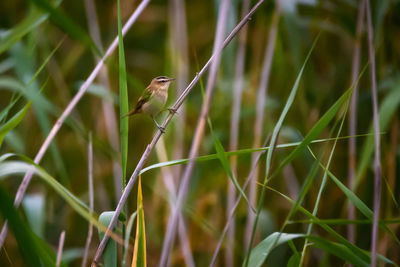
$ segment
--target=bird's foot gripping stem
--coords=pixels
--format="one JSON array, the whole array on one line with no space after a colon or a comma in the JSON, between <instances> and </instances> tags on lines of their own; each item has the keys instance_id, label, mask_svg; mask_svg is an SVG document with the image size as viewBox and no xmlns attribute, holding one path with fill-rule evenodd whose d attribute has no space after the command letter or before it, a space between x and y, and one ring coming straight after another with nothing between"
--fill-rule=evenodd
<instances>
[{"instance_id":1,"label":"bird's foot gripping stem","mask_svg":"<svg viewBox=\"0 0 400 267\"><path fill-rule=\"evenodd\" d=\"M169 112L172 114L178 114L177 109L175 108L170 107L169 109L168 107Z\"/></svg>"},{"instance_id":2,"label":"bird's foot gripping stem","mask_svg":"<svg viewBox=\"0 0 400 267\"><path fill-rule=\"evenodd\" d=\"M165 133L165 127L159 125L155 119L153 118L154 123L155 123L159 130L163 133Z\"/></svg>"}]
</instances>

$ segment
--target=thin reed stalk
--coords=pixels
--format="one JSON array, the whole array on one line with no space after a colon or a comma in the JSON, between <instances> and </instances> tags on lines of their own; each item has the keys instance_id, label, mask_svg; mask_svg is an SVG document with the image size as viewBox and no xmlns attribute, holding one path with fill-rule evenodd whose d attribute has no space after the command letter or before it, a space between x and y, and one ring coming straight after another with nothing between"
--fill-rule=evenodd
<instances>
[{"instance_id":1,"label":"thin reed stalk","mask_svg":"<svg viewBox=\"0 0 400 267\"><path fill-rule=\"evenodd\" d=\"M244 81L244 69L247 34L247 27L244 27L238 38L239 43L236 58L234 85L234 94L231 117L230 128L230 138L229 149L233 151L238 149L239 126L240 120L240 116L242 93ZM225 251L225 266L234 266L234 256L235 232L235 221L234 218L228 230L227 239L227 245ZM235 204L236 192L234 184L229 178L228 180L226 217L228 218ZM242 5L241 16L242 18L248 13L250 6L250 0L244 0ZM237 157L233 156L230 161L233 177L237 177Z\"/></svg>"},{"instance_id":2,"label":"thin reed stalk","mask_svg":"<svg viewBox=\"0 0 400 267\"><path fill-rule=\"evenodd\" d=\"M204 135L205 127L215 88L221 55L220 52L214 59L211 64L205 93L205 97L202 106L193 139L189 154L189 159L191 159L187 165L183 174L178 193L176 204L173 208L169 217L169 218L160 259L159 264L160 267L168 265L169 259L174 243L177 224L181 208L185 200L195 163L195 159L198 155L198 151ZM215 53L223 48L223 42L226 29L227 20L230 3L230 0L222 0L220 6L218 15L217 28L215 34L213 53Z\"/></svg>"},{"instance_id":3,"label":"thin reed stalk","mask_svg":"<svg viewBox=\"0 0 400 267\"><path fill-rule=\"evenodd\" d=\"M91 216L93 215L94 205L94 196L93 175L93 150L92 139L92 135L93 134L89 133L88 154L88 183L89 205L89 211ZM87 237L81 266L86 267L89 251L91 241L93 233L93 225L90 221L89 224L88 233Z\"/></svg>"},{"instance_id":4,"label":"thin reed stalk","mask_svg":"<svg viewBox=\"0 0 400 267\"><path fill-rule=\"evenodd\" d=\"M56 122L40 148L34 159L34 163L39 164L48 148L63 124L66 119L79 102L100 71L103 65L105 60L110 56L117 46L118 42L118 38L117 36L109 47L104 55L87 79L81 86L78 92L71 101ZM21 202L29 184L32 178L33 172L27 172L24 177L19 187L13 204L17 207L19 206ZM137 8L130 17L126 24L124 26L122 32L124 36L139 16L143 11L150 1L151 0L143 0ZM7 220L3 226L0 236L0 248L3 246L8 230Z\"/></svg>"},{"instance_id":5,"label":"thin reed stalk","mask_svg":"<svg viewBox=\"0 0 400 267\"><path fill-rule=\"evenodd\" d=\"M314 206L313 210L312 215L316 217L318 211L322 196L324 190L328 179L328 172L333 158L337 143L337 138L334 142L334 143L329 156L328 161L324 169L324 173L323 175L321 184L318 193ZM299 266L303 266L305 258L306 250L309 245L309 241L306 237L303 247L300 260ZM343 126L345 117L344 115L337 133L336 138L340 136ZM313 223L310 223L308 226L306 235L308 236L311 235L312 230L313 226Z\"/></svg>"},{"instance_id":6,"label":"thin reed stalk","mask_svg":"<svg viewBox=\"0 0 400 267\"><path fill-rule=\"evenodd\" d=\"M187 234L186 226L181 212L179 215L178 230L179 228L178 234L181 245L182 252L185 262L186 266L190 267L194 267L195 265L191 249L190 248L190 243ZM168 198L171 209L173 209L176 202L176 186L174 182L172 169L169 167L161 168L162 179L166 188L167 188L169 197ZM163 138L160 139L156 146L156 151L160 162L164 162L168 161L167 155Z\"/></svg>"},{"instance_id":7,"label":"thin reed stalk","mask_svg":"<svg viewBox=\"0 0 400 267\"><path fill-rule=\"evenodd\" d=\"M349 136L355 136L357 129L357 114L358 92L358 84L357 82L359 73L360 65L360 55L361 39L363 30L365 9L365 1L360 1L358 9L358 14L356 30L356 34L354 42L353 54L352 63L351 84L354 86L353 93L351 98L349 114ZM349 159L348 182L348 188L354 188L356 168L356 138L350 137L349 140L348 155ZM355 242L355 224L348 224L347 229L347 235L348 239L351 243ZM348 205L348 220L355 220L355 207L349 200Z\"/></svg>"},{"instance_id":8,"label":"thin reed stalk","mask_svg":"<svg viewBox=\"0 0 400 267\"><path fill-rule=\"evenodd\" d=\"M116 119L117 117L114 108L113 104L110 100L102 99L102 109L107 135L108 140L114 152L118 152L120 148L119 143L118 124ZM104 49L102 44L98 20L96 12L96 6L94 0L84 0L85 8L89 30L90 35L97 47L102 51ZM112 163L114 182L114 191L115 199L117 200L121 197L122 179L122 175L121 166L119 162L113 158ZM106 67L105 66L100 69L98 77L99 82L106 90L110 90L110 83ZM97 65L101 59L96 53L92 53L95 59Z\"/></svg>"},{"instance_id":9,"label":"thin reed stalk","mask_svg":"<svg viewBox=\"0 0 400 267\"><path fill-rule=\"evenodd\" d=\"M139 172L142 169L154 147L160 138L162 133L159 129L153 138L151 142L146 148L135 169L131 176L127 185L124 190L116 208L107 230L97 250L95 258L93 263L95 264L99 259L110 236L111 230L115 225L118 217L138 177ZM181 106L186 98L200 78L208 68L213 61L215 57L221 54L224 47L226 47L242 28L251 18L251 17L264 1L265 0L259 0L250 11L245 18L242 19L231 32L225 40L223 46L220 50L214 52L207 62L200 71L196 75L191 82L185 89L175 102L171 109L177 111ZM162 127L166 128L169 123L174 115L174 112L170 112L163 122Z\"/></svg>"},{"instance_id":10,"label":"thin reed stalk","mask_svg":"<svg viewBox=\"0 0 400 267\"><path fill-rule=\"evenodd\" d=\"M185 2L182 0L169 0L169 10L171 42L171 56L172 60L174 77L176 77L177 93L176 95L180 95L183 91L189 80L189 69L188 45L187 34L186 17ZM186 107L185 102L180 109L179 115L176 120L175 124L174 139L174 145L173 158L183 158L184 146L185 123L186 117ZM180 177L181 166L179 165L174 168L175 177Z\"/></svg>"},{"instance_id":11,"label":"thin reed stalk","mask_svg":"<svg viewBox=\"0 0 400 267\"><path fill-rule=\"evenodd\" d=\"M177 93L176 95L180 95L188 82L189 66L187 32L186 19L186 11L185 2L182 0L170 0L168 5L169 9L170 31L170 45L173 73L173 77L176 77ZM173 154L173 158L182 158L184 149L185 122L186 118L186 102L181 107L175 123ZM178 234L181 245L180 246L186 266L191 267L195 266L185 223L181 212L179 216ZM172 211L176 198L176 186L181 170L181 165L177 165L172 169L167 167L165 172L163 172L163 181L170 194L169 202ZM161 139L156 148L162 146L166 150L162 139ZM167 159L166 153L164 153L164 158Z\"/></svg>"},{"instance_id":12,"label":"thin reed stalk","mask_svg":"<svg viewBox=\"0 0 400 267\"><path fill-rule=\"evenodd\" d=\"M260 147L262 134L263 130L265 105L268 91L268 86L274 53L280 14L279 2L277 1L272 17L271 24L268 36L268 41L265 52L262 72L257 94L256 113L256 118L254 124L254 134L253 147ZM258 166L254 163L258 156L256 152L252 156L252 166L255 166L254 176L251 178L252 180L249 187L249 199L251 206L255 206L257 197L257 180L259 171ZM253 224L254 226L255 215L253 211L249 208L247 212L247 219L245 229L245 250L247 250L249 245Z\"/></svg>"},{"instance_id":13,"label":"thin reed stalk","mask_svg":"<svg viewBox=\"0 0 400 267\"><path fill-rule=\"evenodd\" d=\"M371 14L370 2L369 0L365 0L366 6L367 27L368 33L368 52L370 64L371 84L371 89L373 112L374 136L374 144L375 148L374 161L374 185L373 208L373 216L371 250L371 267L375 267L376 266L378 235L378 223L380 212L381 186L381 164L380 160L381 156L380 147L380 135L379 114L378 101L377 88L376 73L375 52L373 36L373 30Z\"/></svg>"},{"instance_id":14,"label":"thin reed stalk","mask_svg":"<svg viewBox=\"0 0 400 267\"><path fill-rule=\"evenodd\" d=\"M58 247L57 252L56 262L56 266L59 267L61 263L63 251L64 244L65 238L65 229L60 235Z\"/></svg>"},{"instance_id":15,"label":"thin reed stalk","mask_svg":"<svg viewBox=\"0 0 400 267\"><path fill-rule=\"evenodd\" d=\"M241 199L242 195L243 194L238 194L238 195L234 204L229 212L229 216L227 218L226 223L220 237L209 266L211 267L214 266L220 249L222 245L225 236L228 231L230 225L233 223L234 219L234 215L236 211L236 209ZM250 182L253 176L254 176L254 172L257 170L256 165L258 165L260 159L262 155L266 153L266 150L259 153L257 153L257 157L253 164L250 172L242 188L245 190ZM269 135L265 140L263 146L264 147L266 146L269 138Z\"/></svg>"}]
</instances>

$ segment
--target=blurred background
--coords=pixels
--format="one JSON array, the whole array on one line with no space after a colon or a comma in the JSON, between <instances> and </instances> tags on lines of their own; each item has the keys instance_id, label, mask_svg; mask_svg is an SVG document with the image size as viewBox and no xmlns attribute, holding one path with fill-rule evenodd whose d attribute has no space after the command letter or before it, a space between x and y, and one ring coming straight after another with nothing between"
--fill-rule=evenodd
<instances>
[{"instance_id":1,"label":"blurred background","mask_svg":"<svg viewBox=\"0 0 400 267\"><path fill-rule=\"evenodd\" d=\"M355 0L320 1L314 0L282 0L264 2L241 31L223 51L209 113L213 131L207 126L199 150L200 156L215 154L218 141L228 151L263 147L270 137L314 41L319 38L305 66L296 97L284 121L278 140L279 144L301 142L319 120L360 76L353 102L349 99L315 138L323 141L309 146L325 166L330 162L329 170L371 210L374 196L373 143L373 122L366 16L357 30L361 3ZM3 141L0 148L0 154L15 153L33 159L58 118L93 70L100 57L118 34L117 1L79 1L17 0L0 2L0 118ZM105 66L62 126L40 163L41 167L80 200L88 204L88 145L91 132L93 144L94 210L96 214L115 209L122 191L121 148L118 50L105 60ZM129 108L133 108L144 89L154 77L163 75L176 78L169 88L169 107L211 56L221 1L152 0L147 6L124 38ZM399 264L399 182L400 22L400 1L396 0L371 1L381 133L382 188L380 217L385 227L380 228L377 252ZM195 163L182 212L185 223L184 234L177 234L170 258L170 266L209 266L233 203L238 193L232 185L227 169L216 157ZM311 213L315 209L319 191L321 195L315 216L328 224L337 233L360 249L369 251L371 244L371 220L356 208L352 218L348 216L349 197L317 166L314 173L315 160L305 148L298 157L292 160L268 182L268 186L295 201L304 193L301 205ZM57 250L60 233L65 230L63 261L69 266L81 266L89 222L74 210L63 197L41 178L34 175L18 213L26 227L51 248ZM178 186L186 164L170 167L155 168L141 175L146 229L147 266L156 266L159 262L170 212L171 188ZM201 84L206 87L208 76L207 72L192 90L148 160L146 166L167 161L187 158L192 142L203 101ZM266 188L253 246L274 232L307 233L310 224L309 217L298 211L288 216L293 204L277 193ZM314 266L339 266L349 262L331 251L311 244L299 259L304 243L304 237L274 249L265 262L269 266L286 266L291 259L293 265ZM246 256L251 224L247 203L242 198L232 221L236 227L224 241L214 266L240 266ZM137 115L129 118L128 151L126 175L130 176L157 129L149 116ZM229 156L229 166L241 187L252 171L260 184L264 182L267 156L262 155L256 168L253 164L259 153L251 151L235 156ZM21 252L13 232L9 231L0 255L0 266L29 266ZM257 1L231 0L225 23L226 36ZM0 186L13 201L23 175L3 175ZM124 25L140 3L138 0L121 0L121 20ZM271 175L295 147L276 149L272 162ZM254 179L245 190L255 208L262 187ZM344 243L318 225L314 225L310 233L327 241ZM136 210L137 189L136 184L127 202L127 218ZM29 101L33 104L13 127L4 127ZM100 241L95 228L88 256L90 262ZM305 191L305 182L311 174L313 179ZM121 265L122 250L119 246L118 265ZM235 109L239 116L236 122L232 117ZM325 138L345 137L334 142ZM157 117L160 124L167 112ZM131 241L133 247L135 230L133 226ZM349 157L349 145L355 152ZM354 60L357 49L360 56Z\"/></svg>"}]
</instances>

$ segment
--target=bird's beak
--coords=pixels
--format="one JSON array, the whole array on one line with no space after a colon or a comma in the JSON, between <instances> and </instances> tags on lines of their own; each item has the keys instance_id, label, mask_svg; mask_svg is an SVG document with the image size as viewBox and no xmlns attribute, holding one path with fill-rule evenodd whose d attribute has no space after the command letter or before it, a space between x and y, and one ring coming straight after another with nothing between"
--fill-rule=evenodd
<instances>
[{"instance_id":1,"label":"bird's beak","mask_svg":"<svg viewBox=\"0 0 400 267\"><path fill-rule=\"evenodd\" d=\"M168 81L174 81L176 79L174 78L169 78Z\"/></svg>"}]
</instances>

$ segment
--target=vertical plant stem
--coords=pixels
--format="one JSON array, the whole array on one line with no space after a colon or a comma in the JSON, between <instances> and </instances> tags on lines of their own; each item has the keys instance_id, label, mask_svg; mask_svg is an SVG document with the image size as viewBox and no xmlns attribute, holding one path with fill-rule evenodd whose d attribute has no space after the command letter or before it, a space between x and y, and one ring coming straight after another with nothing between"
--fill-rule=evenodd
<instances>
[{"instance_id":1,"label":"vertical plant stem","mask_svg":"<svg viewBox=\"0 0 400 267\"><path fill-rule=\"evenodd\" d=\"M60 235L58 247L57 254L56 262L56 266L59 267L61 263L62 257L63 249L65 238L65 229Z\"/></svg>"},{"instance_id":2,"label":"vertical plant stem","mask_svg":"<svg viewBox=\"0 0 400 267\"><path fill-rule=\"evenodd\" d=\"M214 266L217 258L217 256L221 247L225 236L228 231L230 225L233 223L234 217L235 212L238 205L242 196L242 194L238 194L236 200L234 204L229 212L229 216L227 216L227 221L222 232L217 245L214 251L214 253L211 261L209 267L210 267ZM257 170L255 165L257 165L262 155L266 153L265 149L262 153L257 153L257 157L255 161L252 166L251 170L243 186L243 190L245 190L250 182L252 177L254 176L254 172ZM264 142L263 146L264 148L267 144L269 138L268 136Z\"/></svg>"},{"instance_id":3,"label":"vertical plant stem","mask_svg":"<svg viewBox=\"0 0 400 267\"><path fill-rule=\"evenodd\" d=\"M351 83L354 87L350 105L349 118L349 136L355 136L357 129L357 113L358 91L358 85L357 81L360 67L360 51L362 31L363 31L365 8L365 2L360 0L358 10L358 16L356 30L356 36L355 36L353 53L352 64ZM348 188L354 188L355 177L356 167L356 138L350 137L349 141L348 154L349 159L348 182ZM347 229L347 235L348 239L351 243L355 242L355 224L348 224ZM349 200L348 205L348 220L355 220L355 209L353 204Z\"/></svg>"},{"instance_id":4,"label":"vertical plant stem","mask_svg":"<svg viewBox=\"0 0 400 267\"><path fill-rule=\"evenodd\" d=\"M378 236L378 222L380 211L381 185L381 178L380 145L380 133L378 101L377 88L376 75L375 52L373 36L373 30L371 14L370 2L369 0L365 0L366 6L367 27L368 31L368 51L370 64L371 82L371 90L373 110L374 134L375 153L374 158L374 179L373 214L372 236L371 247L371 267L376 267L376 259Z\"/></svg>"},{"instance_id":5,"label":"vertical plant stem","mask_svg":"<svg viewBox=\"0 0 400 267\"><path fill-rule=\"evenodd\" d=\"M93 175L93 150L92 139L92 135L93 134L89 133L88 155L88 183L89 205L89 211L91 216L93 215L94 203L94 196ZM93 233L93 224L89 221L89 226L88 233L86 241L85 246L82 263L81 267L86 267L89 250L92 237Z\"/></svg>"},{"instance_id":6,"label":"vertical plant stem","mask_svg":"<svg viewBox=\"0 0 400 267\"><path fill-rule=\"evenodd\" d=\"M177 91L177 95L181 95L188 81L189 69L188 46L187 35L185 2L182 0L169 0L169 7L170 30L171 40L171 55L173 67L174 77L176 77ZM173 157L175 158L182 158L184 149L185 121L186 115L186 106L185 102L180 109L179 114L175 123ZM190 245L189 239L187 235L186 227L181 211L179 217L178 234L181 246L180 245L186 266L190 267L194 267L195 265ZM176 186L181 170L181 165L177 165L171 171L171 168L163 168L163 179L170 196L169 202L172 210L176 200ZM165 151L165 147L163 142L159 142L158 147L163 147L165 160L167 160L167 155Z\"/></svg>"},{"instance_id":7,"label":"vertical plant stem","mask_svg":"<svg viewBox=\"0 0 400 267\"><path fill-rule=\"evenodd\" d=\"M112 102L106 99L102 99L102 109L107 135L108 140L114 152L119 152L119 141L117 127L118 129L114 107ZM94 0L85 0L85 9L89 28L89 32L91 37L98 48L103 52L103 47L101 39L98 20L96 12L96 6ZM112 162L114 181L114 189L115 199L117 200L121 197L122 180L122 176L121 167L119 162L113 158ZM106 67L104 65L100 70L98 76L99 83L107 90L110 90L110 83ZM95 59L97 65L101 59L95 52L93 55Z\"/></svg>"},{"instance_id":8,"label":"vertical plant stem","mask_svg":"<svg viewBox=\"0 0 400 267\"><path fill-rule=\"evenodd\" d=\"M247 36L247 28L246 26L239 35L238 39L239 43L236 58L234 86L234 94L231 117L230 128L230 137L229 150L237 150L238 146L238 142L239 128L241 103L244 74L243 76L244 71L245 55ZM233 256L235 240L235 220L233 219L228 229L227 240L227 245L225 251L225 266L234 266L234 254ZM233 183L230 179L227 179L228 183L226 218L228 218L235 204L235 200L236 196L235 191L235 187ZM243 0L242 6L241 17L243 17L247 14L250 7L250 0ZM233 156L230 160L233 175L237 178L237 157Z\"/></svg>"},{"instance_id":9,"label":"vertical plant stem","mask_svg":"<svg viewBox=\"0 0 400 267\"><path fill-rule=\"evenodd\" d=\"M185 2L182 0L169 0L169 14L171 29L170 27L171 37L171 54L173 65L173 71L176 78L177 91L177 95L181 95L188 81L189 69L188 45L187 34L186 17ZM174 150L173 152L174 158L183 158L184 142L185 124L186 112L185 102L180 109L179 115L175 123L174 140ZM180 174L181 166L179 165L174 168L175 177L179 177Z\"/></svg>"},{"instance_id":10,"label":"vertical plant stem","mask_svg":"<svg viewBox=\"0 0 400 267\"><path fill-rule=\"evenodd\" d=\"M185 200L191 176L194 168L195 160L198 154L198 150L200 146L203 137L208 113L211 105L221 56L220 52L211 63L210 70L207 82L206 95L201 110L199 119L196 128L189 155L190 160L184 172L179 189L178 194L177 202L170 215L164 240L159 266L168 266L169 258L175 239L176 229L181 208ZM226 24L228 12L229 10L230 0L222 0L220 5L214 44L213 53L215 53L223 48L223 42L226 29Z\"/></svg>"},{"instance_id":11,"label":"vertical plant stem","mask_svg":"<svg viewBox=\"0 0 400 267\"><path fill-rule=\"evenodd\" d=\"M187 235L186 227L181 211L179 217L178 233L182 251L186 266L190 267L194 267L195 265L192 253L190 248L190 244L189 239ZM168 199L172 211L176 202L176 186L174 182L173 175L171 168L167 167L161 169L162 177L164 184L168 191L169 196ZM167 162L168 159L163 138L160 139L156 146L156 151L160 162Z\"/></svg>"},{"instance_id":12,"label":"vertical plant stem","mask_svg":"<svg viewBox=\"0 0 400 267\"><path fill-rule=\"evenodd\" d=\"M105 59L107 59L115 49L118 43L118 37L116 37L100 61L96 66L85 82L81 86L77 94L73 98L56 122L40 148L34 159L35 164L39 164L48 148L66 119L70 114L75 107L79 102L85 93L88 88L94 80L98 74L104 63ZM19 206L30 182L32 178L33 172L27 172L24 177L19 187L13 204L17 207ZM122 31L124 36L142 12L150 1L151 0L143 0L141 3L131 16L125 25ZM5 222L2 229L0 236L0 249L4 243L8 230L7 222Z\"/></svg>"},{"instance_id":13,"label":"vertical plant stem","mask_svg":"<svg viewBox=\"0 0 400 267\"><path fill-rule=\"evenodd\" d=\"M114 213L113 217L110 222L107 230L96 252L92 265L96 265L103 251L113 229L116 223L123 206L127 199L138 177L140 171L146 162L151 152L163 133L158 129L150 144L146 148L135 169L131 176L127 185L119 201ZM209 67L215 58L221 54L224 47L226 47L243 27L251 18L251 17L264 1L265 0L259 0L242 20L238 23L225 40L221 49L212 54L212 55L203 67L197 74L179 97L171 108L173 110L178 110L182 104L201 77ZM174 112L170 112L163 122L162 127L166 128L174 115Z\"/></svg>"},{"instance_id":14,"label":"vertical plant stem","mask_svg":"<svg viewBox=\"0 0 400 267\"><path fill-rule=\"evenodd\" d=\"M268 89L268 85L274 53L280 14L279 2L277 1L272 17L271 24L268 36L268 41L265 52L262 72L257 94L256 115L254 126L254 136L253 147L260 147L261 143L261 139L264 122L264 112ZM256 169L249 187L249 199L252 207L256 205L257 189L258 165L253 164L258 155L255 152L252 156L252 165L254 165ZM245 250L247 250L249 246L252 229L254 223L255 215L249 207L247 214L247 218L245 232Z\"/></svg>"},{"instance_id":15,"label":"vertical plant stem","mask_svg":"<svg viewBox=\"0 0 400 267\"><path fill-rule=\"evenodd\" d=\"M328 177L328 173L331 162L335 151L337 142L337 138L339 137L343 127L345 116L343 116L338 132L336 136L336 139L330 153L328 161L326 167L325 167L323 176L321 184L318 193L317 197L312 214L312 215L316 217L321 199L323 191L324 191L327 181ZM306 238L304 243L300 261L299 266L303 266L307 247L309 243L308 239ZM306 235L308 236L311 235L313 225L311 222L308 227Z\"/></svg>"}]
</instances>

